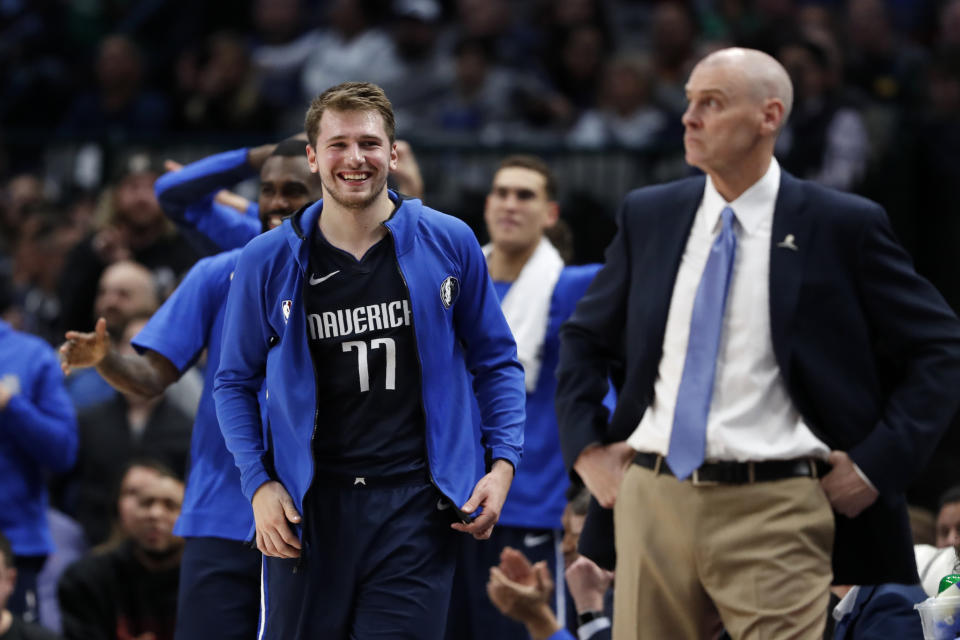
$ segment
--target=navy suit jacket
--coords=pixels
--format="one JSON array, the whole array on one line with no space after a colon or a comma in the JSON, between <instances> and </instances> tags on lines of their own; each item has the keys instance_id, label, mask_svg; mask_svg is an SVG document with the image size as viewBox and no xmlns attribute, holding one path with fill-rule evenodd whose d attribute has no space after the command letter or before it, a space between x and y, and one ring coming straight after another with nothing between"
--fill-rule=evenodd
<instances>
[{"instance_id":1,"label":"navy suit jacket","mask_svg":"<svg viewBox=\"0 0 960 640\"><path fill-rule=\"evenodd\" d=\"M834 551L834 580L839 584L916 583L917 575L903 492L912 477L923 466L960 403L960 323L934 287L915 273L911 260L894 237L882 207L861 197L826 189L783 172L774 213L770 251L769 306L773 351L792 400L813 432L831 448L846 451L880 491L881 498L854 520L838 515ZM569 469L587 444L624 441L636 427L653 396L673 286L689 232L704 191L704 176L634 190L626 198L618 214L618 233L607 250L605 263L562 331L556 403L565 461ZM613 566L612 514L592 503L581 541L582 552L604 566ZM620 386L619 400L612 417L600 403L611 371ZM790 247L779 246L790 234Z\"/></svg>"},{"instance_id":2,"label":"navy suit jacket","mask_svg":"<svg viewBox=\"0 0 960 640\"><path fill-rule=\"evenodd\" d=\"M853 609L835 625L834 640L886 640L894 638L898 640L924 640L921 619L918 612L914 610L914 604L926 600L926 594L919 585L883 584L882 585L862 586L856 597Z\"/></svg>"}]
</instances>

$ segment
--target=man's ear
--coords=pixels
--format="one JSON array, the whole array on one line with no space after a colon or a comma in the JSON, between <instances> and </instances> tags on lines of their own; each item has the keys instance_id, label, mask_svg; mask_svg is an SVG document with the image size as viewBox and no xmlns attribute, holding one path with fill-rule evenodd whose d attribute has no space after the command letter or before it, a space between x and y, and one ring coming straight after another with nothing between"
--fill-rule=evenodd
<instances>
[{"instance_id":1,"label":"man's ear","mask_svg":"<svg viewBox=\"0 0 960 640\"><path fill-rule=\"evenodd\" d=\"M547 214L547 222L544 228L551 228L556 225L559 218L559 206L558 202L554 201L550 201L548 205Z\"/></svg>"},{"instance_id":2,"label":"man's ear","mask_svg":"<svg viewBox=\"0 0 960 640\"><path fill-rule=\"evenodd\" d=\"M782 128L785 111L785 107L782 101L778 98L768 98L764 103L762 111L763 115L761 125L765 133L776 133Z\"/></svg>"},{"instance_id":3,"label":"man's ear","mask_svg":"<svg viewBox=\"0 0 960 640\"><path fill-rule=\"evenodd\" d=\"M307 142L306 149L306 154L309 166L311 173L319 173L319 168L316 153L312 146Z\"/></svg>"}]
</instances>

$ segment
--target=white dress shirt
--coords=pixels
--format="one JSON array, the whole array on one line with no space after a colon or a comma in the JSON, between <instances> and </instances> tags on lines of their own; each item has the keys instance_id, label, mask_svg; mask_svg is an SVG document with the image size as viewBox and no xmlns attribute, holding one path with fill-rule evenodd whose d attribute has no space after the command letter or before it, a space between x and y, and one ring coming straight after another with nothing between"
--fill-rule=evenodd
<instances>
[{"instance_id":1,"label":"white dress shirt","mask_svg":"<svg viewBox=\"0 0 960 640\"><path fill-rule=\"evenodd\" d=\"M677 396L685 360L695 294L712 245L719 232L721 211L728 205L734 210L737 243L734 267L726 303L706 435L706 460L711 461L769 460L802 457L828 458L829 448L811 432L790 399L774 355L770 325L769 300L769 266L773 215L780 182L780 167L774 158L764 176L733 202L727 203L716 189L709 176L681 260L672 295L653 400L627 442L636 450L667 455Z\"/></svg>"}]
</instances>

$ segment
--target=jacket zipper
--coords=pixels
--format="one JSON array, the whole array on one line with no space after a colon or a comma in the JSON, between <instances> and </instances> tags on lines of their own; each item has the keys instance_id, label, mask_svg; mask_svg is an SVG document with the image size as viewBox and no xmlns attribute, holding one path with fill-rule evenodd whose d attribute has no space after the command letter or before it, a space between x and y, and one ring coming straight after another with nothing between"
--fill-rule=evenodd
<instances>
[{"instance_id":1,"label":"jacket zipper","mask_svg":"<svg viewBox=\"0 0 960 640\"><path fill-rule=\"evenodd\" d=\"M411 328L413 332L414 343L421 382L421 390L419 396L420 405L424 420L424 440L426 451L426 462L429 480L439 494L445 497L453 506L459 510L456 504L440 490L433 476L430 453L429 424L428 416L423 398L423 366L419 350L419 342L415 324L414 303L405 274L400 264L396 236L384 221L383 225L393 242L393 250L394 260L410 302L411 312Z\"/></svg>"},{"instance_id":2,"label":"jacket zipper","mask_svg":"<svg viewBox=\"0 0 960 640\"><path fill-rule=\"evenodd\" d=\"M308 519L306 515L307 499L310 495L316 481L316 463L315 442L319 418L319 377L314 352L308 342L307 347L309 351L314 376L315 388L315 407L313 425L310 441L310 447L312 471L310 484L301 501L301 547L300 554L293 568L293 573L297 573L306 566L306 557L308 549ZM306 311L307 278L304 273L301 295L305 315Z\"/></svg>"}]
</instances>

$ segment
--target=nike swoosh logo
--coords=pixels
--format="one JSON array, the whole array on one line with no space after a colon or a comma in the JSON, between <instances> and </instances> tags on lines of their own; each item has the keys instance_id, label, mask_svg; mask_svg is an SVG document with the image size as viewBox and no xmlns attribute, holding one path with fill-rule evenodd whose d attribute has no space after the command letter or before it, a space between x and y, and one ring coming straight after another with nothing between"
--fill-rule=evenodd
<instances>
[{"instance_id":1,"label":"nike swoosh logo","mask_svg":"<svg viewBox=\"0 0 960 640\"><path fill-rule=\"evenodd\" d=\"M442 498L438 500L437 505L436 507L438 511L442 511L448 509L451 505L443 499Z\"/></svg>"},{"instance_id":2,"label":"nike swoosh logo","mask_svg":"<svg viewBox=\"0 0 960 640\"><path fill-rule=\"evenodd\" d=\"M340 272L340 270L337 270L322 277L318 278L314 275L311 275L309 282L310 285L314 285L319 284L325 281Z\"/></svg>"},{"instance_id":3,"label":"nike swoosh logo","mask_svg":"<svg viewBox=\"0 0 960 640\"><path fill-rule=\"evenodd\" d=\"M525 547L533 547L538 546L547 542L553 537L550 533L538 535L530 534L525 534L523 541Z\"/></svg>"}]
</instances>

